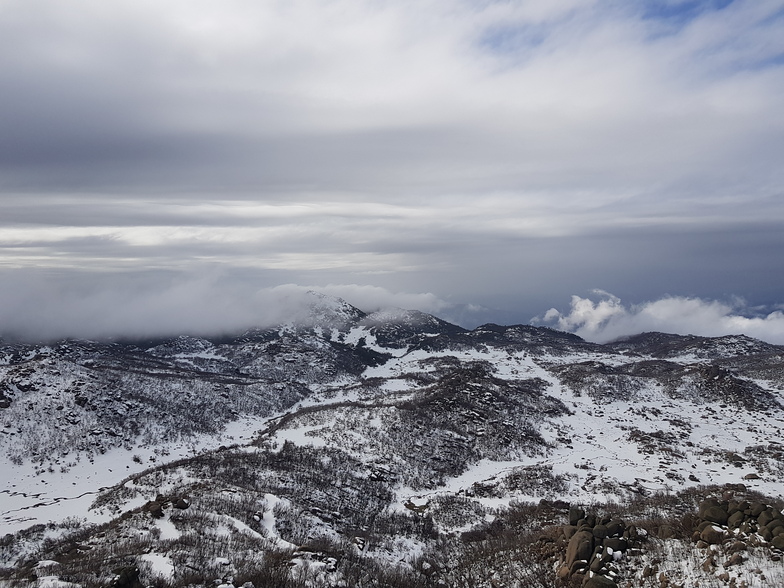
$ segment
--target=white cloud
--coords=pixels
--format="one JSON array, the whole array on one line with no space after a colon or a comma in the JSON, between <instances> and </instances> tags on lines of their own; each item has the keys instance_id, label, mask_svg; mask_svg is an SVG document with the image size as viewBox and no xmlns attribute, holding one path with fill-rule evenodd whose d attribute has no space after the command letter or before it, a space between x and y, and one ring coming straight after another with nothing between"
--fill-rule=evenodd
<instances>
[{"instance_id":1,"label":"white cloud","mask_svg":"<svg viewBox=\"0 0 784 588\"><path fill-rule=\"evenodd\" d=\"M367 284L385 287L387 293L353 289L359 301L381 297L393 304L452 312L436 300L469 300L527 318L566 294L600 282L636 301L687 291L709 298L733 291L763 305L781 296L768 276L781 273L784 168L776 156L784 151L784 39L780 0L736 0L720 11L707 1L683 19L656 18L648 3L584 0L272 0L268 1L154 0L0 0L0 86L3 90L0 132L0 268L70 273L77 282L86 273L166 275L152 292L171 293L170 273L196 275L220 266L234 278L194 288L195 325L214 315L196 294L221 288L235 303L222 314L229 326L256 315L253 290L241 283ZM96 316L108 315L102 300L90 291L83 301L44 305L45 322L30 306L29 324L66 325L69 312L89 323L88 300L96 304ZM128 315L149 315L157 301L128 278L139 299L114 286ZM582 310L588 325L615 321L623 305L610 302ZM106 316L104 323L140 330L142 324ZM163 325L186 312L171 301L172 312L156 321ZM23 319L0 312L0 317L20 326Z\"/></svg>"},{"instance_id":2,"label":"white cloud","mask_svg":"<svg viewBox=\"0 0 784 588\"><path fill-rule=\"evenodd\" d=\"M777 344L784 344L784 312L777 310L762 316L746 313L742 300L729 304L713 300L685 297L667 297L654 301L626 306L617 296L597 290L595 294L598 300L572 296L570 312L564 313L552 308L541 319L534 319L534 323L545 323L562 330L573 332L588 340L596 342L606 342L625 336L652 331L713 337L732 334L742 334Z\"/></svg>"},{"instance_id":3,"label":"white cloud","mask_svg":"<svg viewBox=\"0 0 784 588\"><path fill-rule=\"evenodd\" d=\"M235 334L251 327L265 327L304 317L312 300L307 292L314 291L341 298L367 312L393 307L434 312L450 308L450 304L429 293L394 292L380 287L352 284L333 284L325 286L303 286L292 284L261 288L229 278L221 273L201 276L152 277L138 276L133 279L118 280L110 276L82 275L78 281L53 280L51 275L16 272L3 274L4 279L0 281L0 336L35 341L65 338L143 338L184 334L205 335Z\"/></svg>"},{"instance_id":4,"label":"white cloud","mask_svg":"<svg viewBox=\"0 0 784 588\"><path fill-rule=\"evenodd\" d=\"M0 32L0 74L9 124L30 158L57 147L70 154L66 168L88 164L107 151L125 165L101 167L100 174L78 174L83 181L109 173L131 186L143 176L169 188L232 185L324 190L358 186L375 200L396 200L401 193L486 193L507 189L526 199L539 188L558 200L580 193L582 200L618 200L654 187L658 197L708 182L724 187L726 175L747 185L740 194L769 193L780 168L760 161L779 146L784 121L779 105L784 79L775 61L784 49L784 38L774 18L779 2L738 0L721 12L707 11L686 27L657 36L659 23L617 3L569 0L516 2L321 0L290 0L286 2L99 2L78 0L65 6L46 0L4 1ZM20 53L25 55L25 69L18 67ZM37 167L31 178L45 177ZM514 43L493 43L510 36ZM130 152L147 156L128 160ZM81 154L73 146L91 147Z\"/></svg>"}]
</instances>

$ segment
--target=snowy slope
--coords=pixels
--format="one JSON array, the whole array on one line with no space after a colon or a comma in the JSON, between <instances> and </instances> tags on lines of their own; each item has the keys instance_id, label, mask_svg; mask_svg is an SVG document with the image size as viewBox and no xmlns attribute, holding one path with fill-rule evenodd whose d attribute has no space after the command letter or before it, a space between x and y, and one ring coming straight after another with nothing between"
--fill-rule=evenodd
<instances>
[{"instance_id":1,"label":"snowy slope","mask_svg":"<svg viewBox=\"0 0 784 588\"><path fill-rule=\"evenodd\" d=\"M204 570L222 580L272 562L253 553L289 552L300 581L339 581L341 560L306 544L326 542L340 553L356 552L380 575L390 564L429 577L419 566L439 537L455 537L501 520L523 503L619 504L631 500L703 492L706 487L744 484L745 492L781 501L784 491L784 348L744 337L702 338L650 333L607 345L590 344L573 335L536 327L485 325L470 332L420 312L392 310L367 315L341 301L318 297L307 315L278 328L250 330L237 337L214 340L185 336L167 340L129 343L64 342L41 346L6 345L0 349L0 472L0 534L10 534L0 550L1 566L18 566L32 558L62 561L62 556L41 546L66 542L71 552L100 553L109 534L126 546L122 557L136 559L147 575L169 583L183 577L183 565L199 563L183 544L205 536L212 554ZM45 565L48 581L57 577L54 564ZM187 496L187 505L181 513L171 505ZM148 520L161 503L163 519Z\"/></svg>"}]
</instances>

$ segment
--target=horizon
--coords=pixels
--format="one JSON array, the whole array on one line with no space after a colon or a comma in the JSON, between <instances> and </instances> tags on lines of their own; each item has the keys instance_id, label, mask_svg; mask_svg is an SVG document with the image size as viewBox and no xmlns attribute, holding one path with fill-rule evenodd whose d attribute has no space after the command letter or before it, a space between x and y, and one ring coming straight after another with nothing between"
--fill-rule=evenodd
<instances>
[{"instance_id":1,"label":"horizon","mask_svg":"<svg viewBox=\"0 0 784 588\"><path fill-rule=\"evenodd\" d=\"M576 313L574 306L570 315L562 315L552 308L551 312L557 313L557 319L539 319L523 323L500 323L492 321L483 322L473 325L464 325L444 317L437 312L428 312L391 306L365 310L339 297L326 295L311 289L289 289L284 303L278 308L274 319L269 314L266 321L237 327L232 329L216 327L206 331L174 331L170 328L159 331L150 331L122 334L92 333L87 330L85 336L55 335L40 339L31 339L24 334L20 336L13 333L0 333L0 345L10 345L45 346L54 344L88 342L92 343L151 346L182 337L206 340L218 344L244 335L255 330L273 330L290 325L305 327L319 326L319 319L313 315L313 302L327 300L341 304L347 304L367 317L399 310L404 313L421 312L469 332L488 326L496 326L507 328L523 326L538 329L543 329L575 335L588 342L603 345L622 341L642 335L657 334L711 339L725 337L745 337L776 345L776 342L748 335L741 331L706 335L683 331L642 330L634 332L629 331L636 317L628 315L624 309L619 310L621 317L615 316L606 317L602 324L593 326L587 330L587 337L579 335L576 329L562 328ZM591 302L580 298L577 305ZM687 303L701 303L697 301L681 301ZM288 315L279 314L284 308ZM580 317L581 324L586 322Z\"/></svg>"},{"instance_id":2,"label":"horizon","mask_svg":"<svg viewBox=\"0 0 784 588\"><path fill-rule=\"evenodd\" d=\"M712 336L738 333L784 345L784 168L779 164L784 153L784 6L780 0L644 0L635 4L601 0L444 1L297 0L259 5L242 1L156 3L122 0L105 5L79 0L66 7L53 0L9 0L0 7L0 85L5 89L0 138L0 332L30 339L91 336L120 337L141 333L218 332L246 327L287 313L286 295L309 289L341 297L360 308L400 307L424 311L466 327L488 322L547 325L598 341L649 330Z\"/></svg>"}]
</instances>

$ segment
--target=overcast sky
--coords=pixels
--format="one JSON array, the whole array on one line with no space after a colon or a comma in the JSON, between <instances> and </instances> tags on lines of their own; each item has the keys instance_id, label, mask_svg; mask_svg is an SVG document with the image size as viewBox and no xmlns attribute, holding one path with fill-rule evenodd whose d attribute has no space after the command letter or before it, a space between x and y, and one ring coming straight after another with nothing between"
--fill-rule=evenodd
<instances>
[{"instance_id":1,"label":"overcast sky","mask_svg":"<svg viewBox=\"0 0 784 588\"><path fill-rule=\"evenodd\" d=\"M784 344L784 0L238 0L0 0L0 333L30 338L220 332L278 319L298 293L310 287L341 296L365 310L391 305L422 309L470 327L486 321L549 324L599 341L641 329L715 335L737 331Z\"/></svg>"}]
</instances>

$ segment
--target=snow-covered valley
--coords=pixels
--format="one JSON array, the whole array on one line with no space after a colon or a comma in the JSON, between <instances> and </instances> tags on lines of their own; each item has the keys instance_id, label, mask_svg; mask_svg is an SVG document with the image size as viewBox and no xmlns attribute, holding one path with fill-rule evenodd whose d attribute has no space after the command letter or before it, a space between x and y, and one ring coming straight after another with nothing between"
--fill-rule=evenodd
<instances>
[{"instance_id":1,"label":"snow-covered valley","mask_svg":"<svg viewBox=\"0 0 784 588\"><path fill-rule=\"evenodd\" d=\"M784 574L774 523L748 519L746 529L723 527L727 540L701 546L697 526L682 522L708 498L759 503L780 514L784 498L784 348L740 336L713 339L652 333L605 345L590 344L575 336L544 328L488 325L468 331L419 312L389 311L367 315L341 301L320 297L313 304L311 320L213 341L185 336L165 341L114 343L68 341L43 345L0 345L0 536L0 583L123 587L121 569L131 585L181 586L248 582L261 586L550 586L589 578L591 573L556 574L569 559L569 507L636 521L639 529L608 572L596 573L616 585L644 585L661 579L645 571L655 564L671 585L773 586ZM743 532L744 564L703 566L704 559L739 542ZM770 539L759 534L772 524Z\"/></svg>"}]
</instances>

